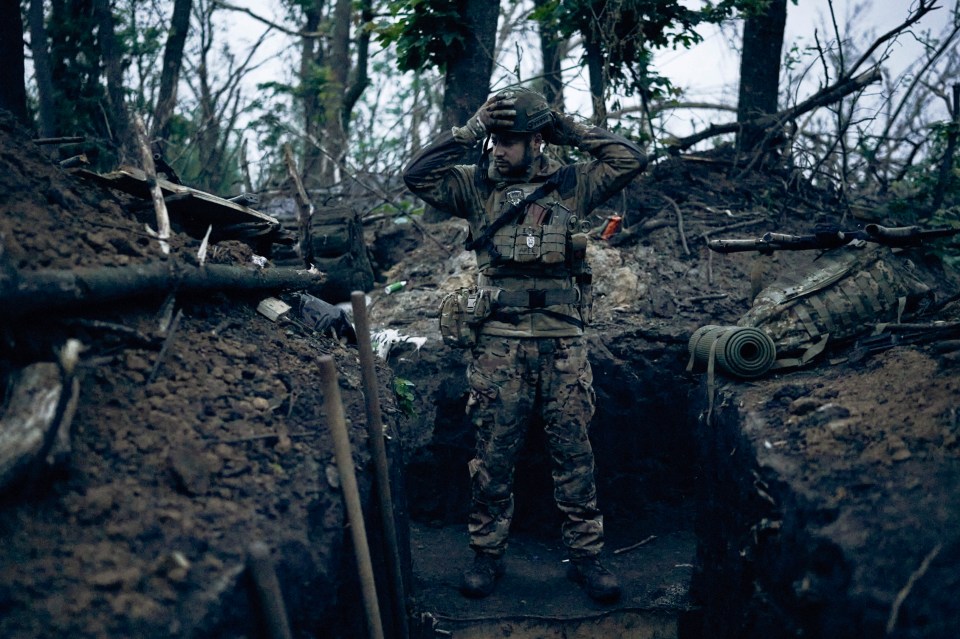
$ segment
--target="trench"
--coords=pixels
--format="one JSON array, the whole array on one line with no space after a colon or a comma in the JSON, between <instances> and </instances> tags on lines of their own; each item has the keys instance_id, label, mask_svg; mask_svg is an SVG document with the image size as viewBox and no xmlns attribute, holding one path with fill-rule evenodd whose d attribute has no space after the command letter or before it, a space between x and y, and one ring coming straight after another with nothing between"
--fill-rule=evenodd
<instances>
[{"instance_id":1,"label":"trench","mask_svg":"<svg viewBox=\"0 0 960 639\"><path fill-rule=\"evenodd\" d=\"M466 529L470 487L466 466L473 453L473 434L463 417L467 392L459 370L448 361L435 367L398 355L390 361L396 375L427 386L443 369L445 382L422 392L433 397L429 439L406 451L405 486L410 518L412 637L605 637L648 638L699 637L699 610L691 598L690 583L695 564L694 505L695 464L694 421L688 411L696 385L684 371L687 344L628 339L606 340L591 356L598 405L590 431L597 468L598 501L605 518L604 563L619 576L623 593L618 603L603 605L594 602L566 577L565 553L560 538L561 516L555 505L543 434L539 424L532 424L517 467L514 487L516 508L506 560L507 570L493 594L482 600L465 599L458 591L461 572L472 560Z\"/></svg>"}]
</instances>

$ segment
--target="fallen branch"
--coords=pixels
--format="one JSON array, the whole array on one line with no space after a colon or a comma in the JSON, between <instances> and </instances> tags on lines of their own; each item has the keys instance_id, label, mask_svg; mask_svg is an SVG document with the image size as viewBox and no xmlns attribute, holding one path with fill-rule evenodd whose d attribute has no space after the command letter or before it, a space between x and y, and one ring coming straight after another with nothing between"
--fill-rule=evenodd
<instances>
[{"instance_id":1,"label":"fallen branch","mask_svg":"<svg viewBox=\"0 0 960 639\"><path fill-rule=\"evenodd\" d=\"M63 137L34 138L32 141L38 145L48 145L73 144L82 143L85 141L85 137L81 136L67 136Z\"/></svg>"},{"instance_id":2,"label":"fallen branch","mask_svg":"<svg viewBox=\"0 0 960 639\"><path fill-rule=\"evenodd\" d=\"M668 202L674 210L677 217L677 227L682 247L686 255L690 255L690 251L687 244L682 213L680 208L676 201L665 195L661 194L661 198Z\"/></svg>"},{"instance_id":3,"label":"fallen branch","mask_svg":"<svg viewBox=\"0 0 960 639\"><path fill-rule=\"evenodd\" d=\"M146 381L146 385L150 385L155 381L169 348L173 341L182 316L182 309L179 309L173 319L168 328L166 337L155 361L151 372Z\"/></svg>"},{"instance_id":4,"label":"fallen branch","mask_svg":"<svg viewBox=\"0 0 960 639\"><path fill-rule=\"evenodd\" d=\"M891 635L896 628L897 623L901 606L909 595L916 582L925 575L928 570L930 565L942 549L942 544L938 543L934 547L924 558L919 566L909 577L906 584L898 593L892 606L886 627L886 631L887 635Z\"/></svg>"},{"instance_id":5,"label":"fallen branch","mask_svg":"<svg viewBox=\"0 0 960 639\"><path fill-rule=\"evenodd\" d=\"M177 262L158 262L149 264L124 267L79 268L68 270L45 270L19 273L8 279L0 279L0 322L36 312L90 306L123 299L165 295L176 288L180 292L190 293L219 290L246 291L292 289L310 289L326 281L326 274L321 271L289 268L254 269L245 267L208 264L201 268Z\"/></svg>"},{"instance_id":6,"label":"fallen branch","mask_svg":"<svg viewBox=\"0 0 960 639\"><path fill-rule=\"evenodd\" d=\"M635 549L645 545L650 542L656 539L656 535L651 535L646 538L640 541L625 547L619 548L613 551L614 554L621 554Z\"/></svg>"},{"instance_id":7,"label":"fallen branch","mask_svg":"<svg viewBox=\"0 0 960 639\"><path fill-rule=\"evenodd\" d=\"M156 213L157 223L157 237L163 254L169 254L170 250L168 241L171 234L171 228L169 216L163 194L157 178L153 154L149 147L146 131L143 121L139 114L135 114L133 120L141 155L142 162L147 184Z\"/></svg>"},{"instance_id":8,"label":"fallen branch","mask_svg":"<svg viewBox=\"0 0 960 639\"><path fill-rule=\"evenodd\" d=\"M696 304L702 302L719 300L728 298L728 294L724 293L717 293L715 294L707 294L689 297L684 300L686 304Z\"/></svg>"},{"instance_id":9,"label":"fallen branch","mask_svg":"<svg viewBox=\"0 0 960 639\"><path fill-rule=\"evenodd\" d=\"M720 125L711 125L707 130L670 142L669 147L672 152L682 151L704 140L720 135L737 132L746 127L755 127L761 129L767 129L779 126L817 108L837 102L848 95L864 88L870 84L881 80L882 74L879 65L855 77L845 77L818 92L806 100L794 106L771 115L764 115L746 122L733 122Z\"/></svg>"}]
</instances>

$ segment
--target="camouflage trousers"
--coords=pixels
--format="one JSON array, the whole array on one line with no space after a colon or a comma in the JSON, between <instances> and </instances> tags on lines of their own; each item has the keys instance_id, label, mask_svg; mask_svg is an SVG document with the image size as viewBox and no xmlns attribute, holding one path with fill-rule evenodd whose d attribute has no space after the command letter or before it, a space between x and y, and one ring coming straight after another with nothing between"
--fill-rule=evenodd
<instances>
[{"instance_id":1,"label":"camouflage trousers","mask_svg":"<svg viewBox=\"0 0 960 639\"><path fill-rule=\"evenodd\" d=\"M540 410L551 463L555 502L566 517L562 527L562 538L571 556L595 555L600 552L603 542L603 519L597 508L593 453L587 431L596 404L585 340L581 337L557 338L521 338L481 336L467 372L470 389L467 412L476 428L476 454L469 464L473 502L468 524L471 549L500 556L505 550L514 507L513 486L515 464L536 409Z\"/></svg>"}]
</instances>

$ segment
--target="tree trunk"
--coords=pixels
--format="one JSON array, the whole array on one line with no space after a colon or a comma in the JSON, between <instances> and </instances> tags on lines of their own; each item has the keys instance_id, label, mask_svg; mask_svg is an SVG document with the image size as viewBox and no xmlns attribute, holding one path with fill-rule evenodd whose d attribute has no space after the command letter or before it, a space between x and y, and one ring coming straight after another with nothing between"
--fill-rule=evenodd
<instances>
[{"instance_id":1,"label":"tree trunk","mask_svg":"<svg viewBox=\"0 0 960 639\"><path fill-rule=\"evenodd\" d=\"M195 81L198 88L197 94L199 118L197 137L197 147L201 165L201 169L197 176L197 187L212 193L220 193L224 174L225 138L223 123L219 117L217 101L218 97L222 99L222 92L215 89L211 75L210 60L215 38L215 30L212 17L217 5L211 4L204 4L199 10L202 14L198 18L200 33L200 48Z\"/></svg>"},{"instance_id":2,"label":"tree trunk","mask_svg":"<svg viewBox=\"0 0 960 639\"><path fill-rule=\"evenodd\" d=\"M373 22L373 11L372 0L360 0L361 23L356 40L356 65L351 79L344 93L341 114L341 121L345 136L349 137L350 129L350 122L353 110L363 93L370 84L370 79L368 73L370 30L367 26Z\"/></svg>"},{"instance_id":3,"label":"tree trunk","mask_svg":"<svg viewBox=\"0 0 960 639\"><path fill-rule=\"evenodd\" d=\"M759 14L750 16L745 20L741 61L737 122L745 125L739 135L739 145L746 150L753 149L763 141L765 132L745 124L764 115L777 113L781 56L786 18L786 0L771 0L765 11Z\"/></svg>"},{"instance_id":4,"label":"tree trunk","mask_svg":"<svg viewBox=\"0 0 960 639\"><path fill-rule=\"evenodd\" d=\"M539 23L540 39L540 47L543 66L542 92L548 104L553 108L560 111L564 111L563 84L561 70L561 60L562 56L560 36L548 18ZM536 7L541 9L549 0L535 0Z\"/></svg>"},{"instance_id":5,"label":"tree trunk","mask_svg":"<svg viewBox=\"0 0 960 639\"><path fill-rule=\"evenodd\" d=\"M319 185L324 187L334 184L338 178L338 170L346 154L346 132L343 119L348 117L343 111L344 105L343 101L350 70L350 32L352 8L352 0L336 0L332 18L332 26L327 57L329 82L323 91L324 113L323 131L321 139L327 152L322 158Z\"/></svg>"},{"instance_id":6,"label":"tree trunk","mask_svg":"<svg viewBox=\"0 0 960 639\"><path fill-rule=\"evenodd\" d=\"M604 56L602 48L597 40L592 36L584 34L584 45L586 53L593 113L592 120L595 125L605 127L607 116L604 98L606 83L604 75Z\"/></svg>"},{"instance_id":7,"label":"tree trunk","mask_svg":"<svg viewBox=\"0 0 960 639\"><path fill-rule=\"evenodd\" d=\"M464 124L485 101L489 93L493 62L492 55L496 40L496 31L500 5L499 0L466 0L462 15L464 23L471 34L471 39L466 44L466 50L463 55L448 64L445 75L442 126L446 129Z\"/></svg>"},{"instance_id":8,"label":"tree trunk","mask_svg":"<svg viewBox=\"0 0 960 639\"><path fill-rule=\"evenodd\" d=\"M30 31L30 43L37 86L39 107L39 129L41 137L52 137L57 135L57 125L55 113L55 100L50 56L48 46L44 15L44 0L30 0L28 19Z\"/></svg>"},{"instance_id":9,"label":"tree trunk","mask_svg":"<svg viewBox=\"0 0 960 639\"><path fill-rule=\"evenodd\" d=\"M127 110L124 92L122 52L116 37L114 19L109 0L94 0L94 8L99 28L99 43L107 80L107 115L120 164L126 164L135 156L129 116Z\"/></svg>"},{"instance_id":10,"label":"tree trunk","mask_svg":"<svg viewBox=\"0 0 960 639\"><path fill-rule=\"evenodd\" d=\"M299 77L303 114L303 125L307 138L303 146L302 178L307 188L311 188L317 184L323 157L322 153L311 141L316 140L323 144L320 132L321 124L320 87L317 78L317 70L323 63L323 52L318 38L306 36L302 38ZM314 33L318 30L324 0L317 0L304 8L305 14L304 33Z\"/></svg>"},{"instance_id":11,"label":"tree trunk","mask_svg":"<svg viewBox=\"0 0 960 639\"><path fill-rule=\"evenodd\" d=\"M24 79L24 59L23 22L21 17L19 0L3 0L0 6L0 59L5 61L0 70L0 107L9 111L25 125L29 124L26 102L26 93Z\"/></svg>"},{"instance_id":12,"label":"tree trunk","mask_svg":"<svg viewBox=\"0 0 960 639\"><path fill-rule=\"evenodd\" d=\"M448 63L445 74L441 126L444 130L463 125L485 101L489 94L493 63L492 53L496 43L496 31L500 7L500 0L467 0L463 5L462 18L471 36L463 55ZM424 214L424 221L438 221L446 217L432 207L427 207ZM474 157L463 157L462 162L475 161Z\"/></svg>"},{"instance_id":13,"label":"tree trunk","mask_svg":"<svg viewBox=\"0 0 960 639\"><path fill-rule=\"evenodd\" d=\"M182 65L185 44L189 29L192 4L192 0L175 0L173 10L170 27L164 51L159 91L152 126L151 137L162 142L168 135L169 122L176 104L179 76Z\"/></svg>"}]
</instances>

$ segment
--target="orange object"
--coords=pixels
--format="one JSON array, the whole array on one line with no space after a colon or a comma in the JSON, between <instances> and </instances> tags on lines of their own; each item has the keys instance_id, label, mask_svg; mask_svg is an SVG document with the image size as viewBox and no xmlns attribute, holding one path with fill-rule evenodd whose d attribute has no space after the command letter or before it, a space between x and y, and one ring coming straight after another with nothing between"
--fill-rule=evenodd
<instances>
[{"instance_id":1,"label":"orange object","mask_svg":"<svg viewBox=\"0 0 960 639\"><path fill-rule=\"evenodd\" d=\"M601 234L601 239L606 240L610 239L618 230L622 221L622 217L618 215L613 215L608 218L607 222Z\"/></svg>"}]
</instances>

